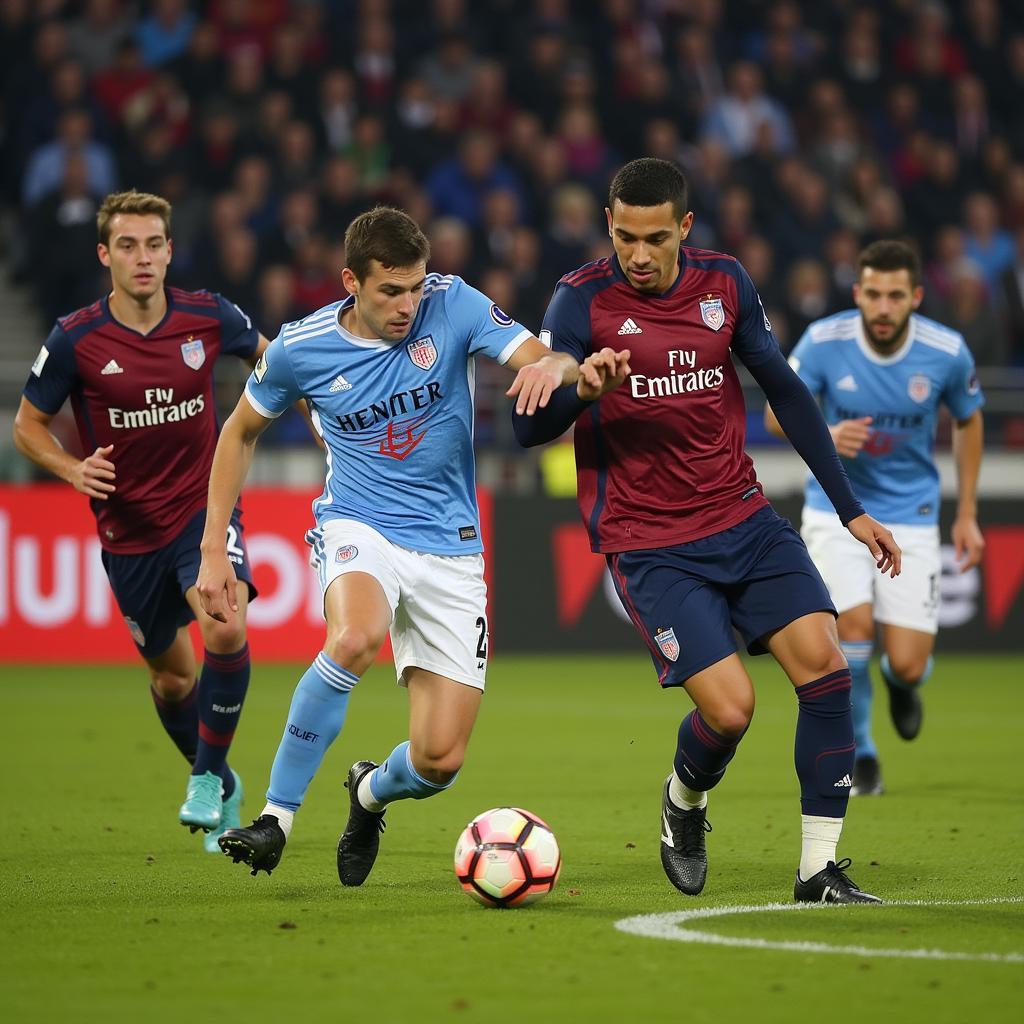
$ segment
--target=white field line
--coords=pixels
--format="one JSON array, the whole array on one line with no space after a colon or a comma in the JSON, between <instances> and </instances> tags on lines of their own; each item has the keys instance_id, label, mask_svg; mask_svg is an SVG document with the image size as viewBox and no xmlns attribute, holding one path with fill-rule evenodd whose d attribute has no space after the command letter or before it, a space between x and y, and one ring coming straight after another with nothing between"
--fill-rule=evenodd
<instances>
[{"instance_id":1,"label":"white field line","mask_svg":"<svg viewBox=\"0 0 1024 1024\"><path fill-rule=\"evenodd\" d=\"M879 948L856 945L840 945L809 941L784 941L750 937L725 936L689 928L686 923L733 915L783 911L812 911L841 912L846 908L824 904L792 903L768 903L770 904L721 907L634 916L615 922L615 928L625 933L666 940L753 949L858 956L957 961L979 961L1001 963L1024 964L1024 953L963 952L923 948L915 949ZM970 900L898 901L887 902L884 907L943 906L973 906L1023 903L1024 897L1014 896ZM868 913L884 913L884 908L866 908Z\"/></svg>"}]
</instances>

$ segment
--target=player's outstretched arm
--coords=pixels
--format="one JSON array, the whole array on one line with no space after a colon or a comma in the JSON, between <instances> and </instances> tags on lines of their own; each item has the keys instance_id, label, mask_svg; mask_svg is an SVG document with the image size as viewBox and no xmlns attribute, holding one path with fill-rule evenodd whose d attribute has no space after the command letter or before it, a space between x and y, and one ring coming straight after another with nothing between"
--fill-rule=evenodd
<instances>
[{"instance_id":1,"label":"player's outstretched arm","mask_svg":"<svg viewBox=\"0 0 1024 1024\"><path fill-rule=\"evenodd\" d=\"M552 352L536 338L529 337L515 350L505 364L510 369L516 372L516 377L506 392L507 397L516 398L515 409L518 414L533 415L538 408L545 408L554 392L559 388L577 382L581 368L574 358L566 353Z\"/></svg>"},{"instance_id":2,"label":"player's outstretched arm","mask_svg":"<svg viewBox=\"0 0 1024 1024\"><path fill-rule=\"evenodd\" d=\"M849 521L846 525L850 533L858 540L867 546L875 560L880 572L887 573L893 578L901 573L901 551L890 531L867 514L862 514Z\"/></svg>"},{"instance_id":3,"label":"player's outstretched arm","mask_svg":"<svg viewBox=\"0 0 1024 1024\"><path fill-rule=\"evenodd\" d=\"M13 436L16 448L39 466L72 485L76 490L92 498L104 501L116 490L114 463L109 460L114 445L97 447L93 453L80 460L66 451L49 429L53 416L39 409L23 396L14 421Z\"/></svg>"},{"instance_id":4,"label":"player's outstretched arm","mask_svg":"<svg viewBox=\"0 0 1024 1024\"><path fill-rule=\"evenodd\" d=\"M976 409L966 420L956 421L953 436L953 449L958 481L958 500L956 517L951 530L951 538L955 547L955 556L961 572L965 572L972 567L980 563L984 550L985 542L977 521L977 486L983 450L983 421L980 409Z\"/></svg>"},{"instance_id":5,"label":"player's outstretched arm","mask_svg":"<svg viewBox=\"0 0 1024 1024\"><path fill-rule=\"evenodd\" d=\"M197 582L197 589L204 612L218 620L226 623L229 614L237 612L237 578L227 553L227 533L232 513L249 470L258 437L272 421L256 412L244 393L220 433L212 465L208 493L205 530L200 545L201 561Z\"/></svg>"}]
</instances>

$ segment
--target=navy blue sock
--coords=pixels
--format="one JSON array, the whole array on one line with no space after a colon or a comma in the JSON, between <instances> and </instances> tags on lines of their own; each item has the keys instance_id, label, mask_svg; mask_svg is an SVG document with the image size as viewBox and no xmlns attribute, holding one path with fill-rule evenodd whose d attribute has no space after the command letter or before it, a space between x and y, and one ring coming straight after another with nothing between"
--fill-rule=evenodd
<instances>
[{"instance_id":1,"label":"navy blue sock","mask_svg":"<svg viewBox=\"0 0 1024 1024\"><path fill-rule=\"evenodd\" d=\"M678 746L674 761L674 769L681 782L691 789L698 791L710 790L720 781L728 764L733 757L742 735L732 739L717 733L705 721L698 710L694 709L681 723L678 734Z\"/></svg>"},{"instance_id":2,"label":"navy blue sock","mask_svg":"<svg viewBox=\"0 0 1024 1024\"><path fill-rule=\"evenodd\" d=\"M199 685L199 719L197 752L192 774L200 775L208 771L221 777L225 800L233 793L234 779L227 765L227 756L240 716L250 677L249 647L246 643L239 651L228 654L219 654L206 650Z\"/></svg>"},{"instance_id":3,"label":"navy blue sock","mask_svg":"<svg viewBox=\"0 0 1024 1024\"><path fill-rule=\"evenodd\" d=\"M164 729L175 745L190 764L194 763L196 755L198 732L198 685L194 685L186 697L179 702L172 702L162 697L151 687L151 695L157 714Z\"/></svg>"},{"instance_id":4,"label":"navy blue sock","mask_svg":"<svg viewBox=\"0 0 1024 1024\"><path fill-rule=\"evenodd\" d=\"M847 667L795 688L799 703L795 743L795 764L800 783L802 814L839 818L845 817L852 780L855 752L851 705L851 675Z\"/></svg>"}]
</instances>

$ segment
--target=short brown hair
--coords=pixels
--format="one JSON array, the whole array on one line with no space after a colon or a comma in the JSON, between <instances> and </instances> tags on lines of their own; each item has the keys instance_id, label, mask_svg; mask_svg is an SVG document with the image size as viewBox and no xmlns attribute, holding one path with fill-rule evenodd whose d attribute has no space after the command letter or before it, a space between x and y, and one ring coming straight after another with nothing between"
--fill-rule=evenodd
<instances>
[{"instance_id":1,"label":"short brown hair","mask_svg":"<svg viewBox=\"0 0 1024 1024\"><path fill-rule=\"evenodd\" d=\"M99 241L104 245L109 245L110 235L110 223L113 217L119 214L157 215L162 219L166 237L170 238L171 215L172 207L166 199L158 195L131 190L122 192L109 194L102 203L97 214L97 226Z\"/></svg>"},{"instance_id":2,"label":"short brown hair","mask_svg":"<svg viewBox=\"0 0 1024 1024\"><path fill-rule=\"evenodd\" d=\"M858 257L857 272L858 280L865 268L886 272L907 269L912 288L920 284L921 272L920 258L915 248L907 242L899 240L887 240L883 239L872 243L862 250Z\"/></svg>"},{"instance_id":3,"label":"short brown hair","mask_svg":"<svg viewBox=\"0 0 1024 1024\"><path fill-rule=\"evenodd\" d=\"M379 206L356 217L349 226L345 235L345 256L348 267L361 283L369 274L371 261L376 260L385 268L402 268L429 261L431 244L413 219L403 211L391 207Z\"/></svg>"}]
</instances>

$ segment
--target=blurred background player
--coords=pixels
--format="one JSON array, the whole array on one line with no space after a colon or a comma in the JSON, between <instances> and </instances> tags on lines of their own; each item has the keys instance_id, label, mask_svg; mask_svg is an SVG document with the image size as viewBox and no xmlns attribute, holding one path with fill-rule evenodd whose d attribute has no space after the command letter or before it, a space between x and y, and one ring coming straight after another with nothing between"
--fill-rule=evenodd
<instances>
[{"instance_id":1,"label":"blurred background player","mask_svg":"<svg viewBox=\"0 0 1024 1024\"><path fill-rule=\"evenodd\" d=\"M205 610L227 624L240 612L234 566L224 545L224 532L243 483L257 438L290 403L305 396L327 447L327 477L323 493L313 504L316 526L306 535L323 593L327 641L295 689L283 737L272 767L266 807L249 828L230 829L219 841L225 854L269 874L278 863L310 781L343 725L350 692L374 660L390 629L398 681L409 691L409 735L381 764L361 759L348 772L350 815L336 854L339 877L344 885L360 886L374 865L386 806L395 800L432 797L451 786L461 766L483 693L488 653L487 611L473 449L474 357L481 353L518 372L512 388L532 410L562 384L576 383L581 369L570 355L554 355L523 327L459 277L425 273L431 246L414 220L399 210L382 206L357 217L346 231L342 283L350 295L284 327L252 373L237 407L225 424L213 463L199 590ZM591 368L592 392L601 393L600 375Z\"/></svg>"},{"instance_id":2,"label":"blurred background player","mask_svg":"<svg viewBox=\"0 0 1024 1024\"><path fill-rule=\"evenodd\" d=\"M108 195L97 212L99 262L110 271L111 293L93 304L58 319L32 367L15 420L14 439L19 451L87 496L96 519L105 572L135 644L150 669L152 699L165 731L193 767L179 819L193 831L206 830L205 849L217 853L216 839L225 826L238 823L243 786L226 761L251 674L244 615L249 598L255 596L237 507L223 525L230 558L245 583L237 617L226 625L201 614L195 585L205 513L206 485L218 433L212 383L215 361L228 353L254 365L268 342L240 309L219 295L164 287L172 255L170 203L160 196L132 191ZM66 452L50 429L51 420L70 396L84 458ZM195 657L187 624L197 618L206 652L197 684Z\"/></svg>"},{"instance_id":3,"label":"blurred background player","mask_svg":"<svg viewBox=\"0 0 1024 1024\"><path fill-rule=\"evenodd\" d=\"M877 621L882 629L881 673L887 687L892 721L903 740L916 738L923 722L919 690L932 672L932 653L938 625L941 570L939 529L940 483L932 449L941 405L953 416L953 451L957 469L958 499L951 535L961 573L981 562L984 541L977 522L977 485L983 450L982 396L970 350L959 333L917 313L924 292L916 250L902 241L879 240L861 251L853 294L856 308L811 323L792 353L789 362L821 402L836 446L858 496L870 513L891 525L903 551L904 573L896 580L876 579L866 552L850 540L813 475L807 482L801 532L839 610L838 633L851 670L856 757L851 795L876 795L884 792L878 753L871 731L872 688L869 667ZM784 436L770 405L765 411L766 427L778 436Z\"/></svg>"},{"instance_id":4,"label":"blurred background player","mask_svg":"<svg viewBox=\"0 0 1024 1024\"><path fill-rule=\"evenodd\" d=\"M574 419L579 505L594 550L605 554L621 601L649 648L662 687L683 686L697 707L681 723L673 769L663 789L661 856L666 875L681 892L696 896L706 879L707 791L719 782L754 714L754 687L736 650L735 627L752 655L770 652L792 680L799 703L795 748L802 806L802 850L793 894L799 902L880 903L855 885L836 853L850 790L854 756L849 669L837 642L834 607L796 530L770 508L744 449L745 408L730 352L738 356L779 411L785 430L838 512L841 521L882 572L899 573L901 556L890 532L866 514L853 494L819 409L778 348L756 290L742 266L730 255L682 247L693 223L685 175L669 161L642 157L621 168L611 182L606 215L615 252L561 278L544 318L542 336L578 361L591 358L619 339L628 338L631 356L601 357L598 371L610 382L629 374L627 382L593 405L562 388L546 408L533 414L518 401L514 428L523 444L538 444L558 436Z\"/></svg>"}]
</instances>

